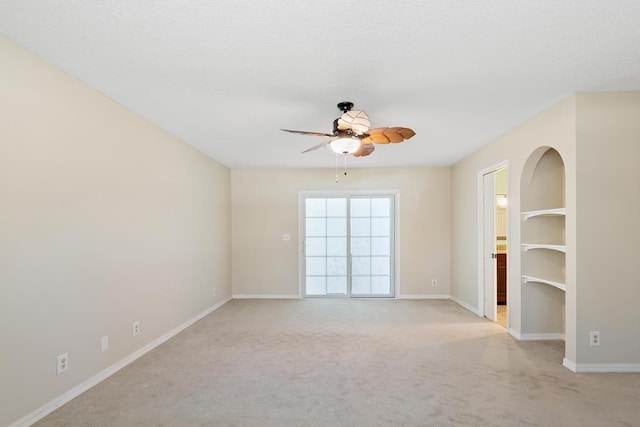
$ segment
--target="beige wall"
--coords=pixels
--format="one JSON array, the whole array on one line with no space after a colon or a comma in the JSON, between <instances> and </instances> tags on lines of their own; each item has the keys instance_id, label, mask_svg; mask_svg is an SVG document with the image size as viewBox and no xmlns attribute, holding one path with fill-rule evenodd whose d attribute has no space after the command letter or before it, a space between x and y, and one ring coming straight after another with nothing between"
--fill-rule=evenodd
<instances>
[{"instance_id":1,"label":"beige wall","mask_svg":"<svg viewBox=\"0 0 640 427\"><path fill-rule=\"evenodd\" d=\"M0 425L7 425L33 411L231 295L230 253L230 174L227 169L4 38L0 37L0 256ZM56 355L69 352L70 370L59 377L55 372ZM111 348L103 354L100 350L100 338L108 334ZM133 338L131 331L133 321L140 321L141 333Z\"/></svg>"},{"instance_id":2,"label":"beige wall","mask_svg":"<svg viewBox=\"0 0 640 427\"><path fill-rule=\"evenodd\" d=\"M640 363L640 279L638 273L638 264L640 260L640 145L640 92L629 93L577 94L577 191L578 291L577 295L578 309L578 362L582 364L601 363ZM588 343L589 330L601 331L601 347L590 347Z\"/></svg>"},{"instance_id":3,"label":"beige wall","mask_svg":"<svg viewBox=\"0 0 640 427\"><path fill-rule=\"evenodd\" d=\"M478 151L452 166L451 173L451 185L452 221L451 225L452 263L451 294L457 299L475 309L479 309L478 292L478 173L502 161L508 161L508 191L509 196L508 215L508 293L510 329L517 335L530 332L522 329L521 306L522 287L521 280L520 191L521 175L527 158L540 146L553 147L559 152L565 164L567 219L566 224L567 300L575 299L575 121L574 97L570 97L545 110ZM575 304L567 304L567 320L565 333L569 336L575 336ZM575 356L575 339L568 338L567 343L567 356Z\"/></svg>"},{"instance_id":4,"label":"beige wall","mask_svg":"<svg viewBox=\"0 0 640 427\"><path fill-rule=\"evenodd\" d=\"M510 326L516 334L528 334L522 320L523 288L521 284L520 225L521 200L520 193L522 173L526 160L539 146L554 147L561 155L565 168L565 201L567 212L565 228L566 256L566 316L565 320L566 358L580 370L590 369L590 365L634 365L636 370L640 360L640 310L636 309L640 296L640 283L635 267L640 256L638 219L640 215L640 193L637 189L640 178L640 119L640 93L581 93L557 103L453 166L451 173L452 207L452 295L473 307L478 307L477 252L478 227L477 220L477 173L502 160L508 160L509 222L509 294ZM601 331L601 347L589 347L590 330Z\"/></svg>"},{"instance_id":5,"label":"beige wall","mask_svg":"<svg viewBox=\"0 0 640 427\"><path fill-rule=\"evenodd\" d=\"M448 168L411 168L407 169L353 169L336 184L334 178L335 172L331 169L309 170L232 170L232 201L233 231L232 235L233 289L234 295L299 295L298 260L300 252L298 245L298 199L300 191L333 191L398 190L400 214L399 265L400 296L449 295L450 257L449 237L450 233L450 177ZM281 238L286 232L292 235L288 243ZM430 286L432 279L438 279L439 287Z\"/></svg>"}]
</instances>

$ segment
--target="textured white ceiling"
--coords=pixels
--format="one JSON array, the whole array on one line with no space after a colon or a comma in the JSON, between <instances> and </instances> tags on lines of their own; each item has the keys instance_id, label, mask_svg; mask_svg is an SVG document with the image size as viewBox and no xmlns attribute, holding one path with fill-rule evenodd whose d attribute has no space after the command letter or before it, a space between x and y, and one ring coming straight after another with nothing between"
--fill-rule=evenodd
<instances>
[{"instance_id":1,"label":"textured white ceiling","mask_svg":"<svg viewBox=\"0 0 640 427\"><path fill-rule=\"evenodd\" d=\"M274 0L251 1L125 0L96 1L88 0L0 0L0 32L231 168L260 167L332 167L335 161L329 148L300 155L301 151L323 140L315 137L282 133L279 128L331 132L333 120L340 115L336 104L347 99L370 115L373 127L404 126L413 128L418 135L400 145L380 146L370 157L349 160L351 167L442 166L454 163L556 101L578 90L640 90L640 0L449 1L333 0L314 1Z\"/></svg>"}]
</instances>

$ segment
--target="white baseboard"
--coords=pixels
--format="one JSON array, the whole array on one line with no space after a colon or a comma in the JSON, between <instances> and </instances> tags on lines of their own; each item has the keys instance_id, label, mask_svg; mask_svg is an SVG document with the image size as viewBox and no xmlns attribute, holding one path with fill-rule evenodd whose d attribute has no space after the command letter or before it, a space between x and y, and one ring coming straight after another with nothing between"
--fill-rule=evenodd
<instances>
[{"instance_id":1,"label":"white baseboard","mask_svg":"<svg viewBox=\"0 0 640 427\"><path fill-rule=\"evenodd\" d=\"M398 296L398 299L451 299L451 295L426 294L403 294Z\"/></svg>"},{"instance_id":2,"label":"white baseboard","mask_svg":"<svg viewBox=\"0 0 640 427\"><path fill-rule=\"evenodd\" d=\"M233 294L232 297L234 299L300 299L301 297L296 294L285 294L281 295L267 294Z\"/></svg>"},{"instance_id":3,"label":"white baseboard","mask_svg":"<svg viewBox=\"0 0 640 427\"><path fill-rule=\"evenodd\" d=\"M295 294L285 294L279 295L275 294L235 294L231 296L234 299L299 299L303 297ZM397 299L450 299L450 295L411 294L404 294L397 297ZM377 296L375 299L379 299Z\"/></svg>"},{"instance_id":4,"label":"white baseboard","mask_svg":"<svg viewBox=\"0 0 640 427\"><path fill-rule=\"evenodd\" d=\"M139 358L151 350L155 348L214 311L231 300L233 298L229 297L202 312L161 336L135 352L102 371L58 397L13 423L8 427L15 427L30 426L43 418L55 410L96 385Z\"/></svg>"},{"instance_id":5,"label":"white baseboard","mask_svg":"<svg viewBox=\"0 0 640 427\"><path fill-rule=\"evenodd\" d=\"M455 302L459 305L473 313L479 316L480 316L480 314L478 310L467 303L461 300L454 296L450 296L450 299Z\"/></svg>"},{"instance_id":6,"label":"white baseboard","mask_svg":"<svg viewBox=\"0 0 640 427\"><path fill-rule=\"evenodd\" d=\"M510 328L507 330L508 334L512 336L518 340L521 340L521 334L517 331L511 328Z\"/></svg>"},{"instance_id":7,"label":"white baseboard","mask_svg":"<svg viewBox=\"0 0 640 427\"><path fill-rule=\"evenodd\" d=\"M565 340L565 335L561 333L544 333L528 334L524 334L520 333L516 338L523 341L530 341L553 340Z\"/></svg>"},{"instance_id":8,"label":"white baseboard","mask_svg":"<svg viewBox=\"0 0 640 427\"><path fill-rule=\"evenodd\" d=\"M576 363L566 358L563 358L563 366L574 372L577 372L577 368Z\"/></svg>"},{"instance_id":9,"label":"white baseboard","mask_svg":"<svg viewBox=\"0 0 640 427\"><path fill-rule=\"evenodd\" d=\"M577 364L565 358L563 360L563 366L564 366L574 372L579 373L640 373L640 364L606 364L602 363L588 364Z\"/></svg>"}]
</instances>

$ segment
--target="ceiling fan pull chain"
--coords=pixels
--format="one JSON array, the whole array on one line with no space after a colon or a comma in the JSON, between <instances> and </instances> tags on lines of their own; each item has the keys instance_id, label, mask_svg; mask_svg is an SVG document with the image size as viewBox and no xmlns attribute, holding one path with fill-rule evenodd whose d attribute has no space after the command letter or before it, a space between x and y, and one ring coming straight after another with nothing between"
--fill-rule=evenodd
<instances>
[{"instance_id":1,"label":"ceiling fan pull chain","mask_svg":"<svg viewBox=\"0 0 640 427\"><path fill-rule=\"evenodd\" d=\"M344 154L344 174L346 177L347 173L347 154Z\"/></svg>"},{"instance_id":2,"label":"ceiling fan pull chain","mask_svg":"<svg viewBox=\"0 0 640 427\"><path fill-rule=\"evenodd\" d=\"M338 156L336 153L335 158L335 173L336 171L335 178L335 182L337 183L339 182L338 165Z\"/></svg>"}]
</instances>

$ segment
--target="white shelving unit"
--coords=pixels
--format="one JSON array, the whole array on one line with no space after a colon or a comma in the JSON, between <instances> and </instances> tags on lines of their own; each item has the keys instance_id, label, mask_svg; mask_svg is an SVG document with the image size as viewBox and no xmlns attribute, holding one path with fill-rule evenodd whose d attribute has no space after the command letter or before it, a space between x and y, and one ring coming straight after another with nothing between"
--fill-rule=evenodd
<instances>
[{"instance_id":1,"label":"white shelving unit","mask_svg":"<svg viewBox=\"0 0 640 427\"><path fill-rule=\"evenodd\" d=\"M566 208L556 208L552 209L536 210L532 211L522 212L522 216L525 221L533 217L540 216L566 216Z\"/></svg>"},{"instance_id":2,"label":"white shelving unit","mask_svg":"<svg viewBox=\"0 0 640 427\"><path fill-rule=\"evenodd\" d=\"M535 217L546 216L555 216L566 217L566 208L562 208L556 208L521 212L522 216L525 221ZM522 243L522 247L525 252L532 250L548 250L566 253L566 245L543 243ZM524 283L528 283L532 282L550 285L562 290L565 291L566 287L565 284L557 281L541 277L536 277L523 274L522 276Z\"/></svg>"},{"instance_id":3,"label":"white shelving unit","mask_svg":"<svg viewBox=\"0 0 640 427\"><path fill-rule=\"evenodd\" d=\"M523 243L522 246L525 252L534 249L545 249L557 251L561 252L566 253L566 245L544 244Z\"/></svg>"},{"instance_id":4,"label":"white shelving unit","mask_svg":"<svg viewBox=\"0 0 640 427\"><path fill-rule=\"evenodd\" d=\"M566 285L563 283L558 282L546 279L534 277L526 275L522 276L524 283L527 283L532 282L546 284L557 288L563 291L567 290L566 289Z\"/></svg>"},{"instance_id":5,"label":"white shelving unit","mask_svg":"<svg viewBox=\"0 0 640 427\"><path fill-rule=\"evenodd\" d=\"M555 336L564 336L566 321L565 315L566 289L566 219L564 163L558 151L552 148L542 146L531 154L524 166L521 180L520 205L522 210L520 215L521 271L521 333Z\"/></svg>"}]
</instances>

